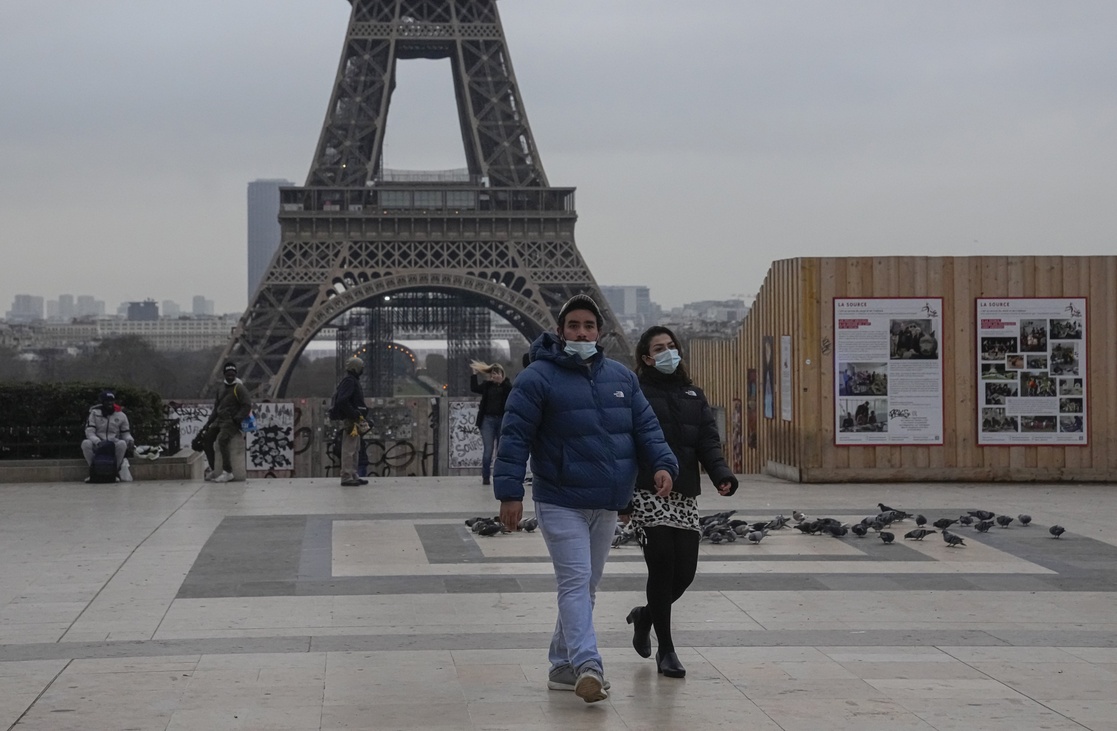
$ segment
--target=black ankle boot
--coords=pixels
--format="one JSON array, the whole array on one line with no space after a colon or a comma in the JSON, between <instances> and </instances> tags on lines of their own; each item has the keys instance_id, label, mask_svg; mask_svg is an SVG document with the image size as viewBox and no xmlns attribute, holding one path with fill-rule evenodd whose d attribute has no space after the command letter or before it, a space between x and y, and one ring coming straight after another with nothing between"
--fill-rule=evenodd
<instances>
[{"instance_id":1,"label":"black ankle boot","mask_svg":"<svg viewBox=\"0 0 1117 731\"><path fill-rule=\"evenodd\" d=\"M661 650L656 652L656 662L659 673L672 678L681 678L685 676L686 672L674 651L663 651Z\"/></svg>"},{"instance_id":2,"label":"black ankle boot","mask_svg":"<svg viewBox=\"0 0 1117 731\"><path fill-rule=\"evenodd\" d=\"M647 658L651 656L651 645L650 634L652 626L646 607L640 606L633 608L626 617L626 622L633 625L634 631L632 643L635 650L641 657Z\"/></svg>"}]
</instances>

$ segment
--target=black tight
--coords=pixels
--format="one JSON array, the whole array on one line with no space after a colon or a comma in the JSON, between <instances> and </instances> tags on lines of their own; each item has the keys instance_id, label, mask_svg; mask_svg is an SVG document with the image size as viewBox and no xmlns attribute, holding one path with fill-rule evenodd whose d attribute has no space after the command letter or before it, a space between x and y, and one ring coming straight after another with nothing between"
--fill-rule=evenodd
<instances>
[{"instance_id":1,"label":"black tight","mask_svg":"<svg viewBox=\"0 0 1117 731\"><path fill-rule=\"evenodd\" d=\"M678 600L693 581L697 567L700 535L698 531L662 526L644 528L646 539L643 552L648 569L648 577L646 589L647 605L661 652L675 651L671 634L671 605Z\"/></svg>"}]
</instances>

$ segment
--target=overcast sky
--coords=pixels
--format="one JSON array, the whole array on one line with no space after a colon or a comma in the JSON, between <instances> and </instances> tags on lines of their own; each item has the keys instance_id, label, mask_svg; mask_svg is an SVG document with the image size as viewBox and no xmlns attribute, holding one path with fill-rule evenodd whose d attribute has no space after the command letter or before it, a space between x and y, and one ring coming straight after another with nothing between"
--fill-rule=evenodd
<instances>
[{"instance_id":1,"label":"overcast sky","mask_svg":"<svg viewBox=\"0 0 1117 731\"><path fill-rule=\"evenodd\" d=\"M600 284L646 284L660 305L755 295L772 260L800 256L1022 254L1113 254L1117 224L1117 4L1111 0L912 1L766 0L502 0L499 6L526 109L550 184L578 188L576 242ZM215 300L219 311L242 311L246 304L246 184L257 177L305 181L333 83L350 9L346 0L65 0L0 0L0 314L16 295L94 294L113 309L120 300L173 299L188 308L195 293ZM421 169L464 167L448 61L402 62L385 142L387 167Z\"/></svg>"}]
</instances>

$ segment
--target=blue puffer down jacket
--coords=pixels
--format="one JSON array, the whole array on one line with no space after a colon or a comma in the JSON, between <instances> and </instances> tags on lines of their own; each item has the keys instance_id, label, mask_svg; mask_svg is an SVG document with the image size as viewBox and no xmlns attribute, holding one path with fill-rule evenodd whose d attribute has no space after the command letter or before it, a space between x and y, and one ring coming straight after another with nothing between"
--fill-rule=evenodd
<instances>
[{"instance_id":1,"label":"blue puffer down jacket","mask_svg":"<svg viewBox=\"0 0 1117 731\"><path fill-rule=\"evenodd\" d=\"M531 345L532 364L517 377L506 404L494 477L494 494L499 501L523 500L525 465L530 452L533 473L532 496L538 501L576 509L624 509L631 499L639 463L643 461L655 470L667 470L674 479L678 473L678 464L664 437L655 415L639 387L636 375L617 362L606 358L600 348L587 367L580 359L564 352L564 346L557 336L546 332Z\"/></svg>"}]
</instances>

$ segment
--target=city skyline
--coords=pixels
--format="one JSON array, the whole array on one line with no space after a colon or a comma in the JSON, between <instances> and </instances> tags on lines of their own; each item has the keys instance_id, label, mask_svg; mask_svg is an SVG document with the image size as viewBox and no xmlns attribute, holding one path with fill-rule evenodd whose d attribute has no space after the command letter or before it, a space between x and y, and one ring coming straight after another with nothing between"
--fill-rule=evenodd
<instances>
[{"instance_id":1,"label":"city skyline","mask_svg":"<svg viewBox=\"0 0 1117 731\"><path fill-rule=\"evenodd\" d=\"M578 246L598 282L645 281L665 307L706 297L751 298L774 258L803 256L1109 253L1117 213L1107 201L1117 163L1113 100L1117 80L1110 38L1117 7L1097 0L1060 6L1034 0L1012 2L747 4L721 0L685 5L663 0L567 1L562 4L525 0L500 6L515 69L544 166L552 183L577 187ZM0 302L51 283L61 291L82 291L107 302L165 298L186 302L194 291L208 291L222 313L245 309L245 184L260 178L304 179L321 125L349 12L346 2L241 0L233 12L213 1L62 6L12 0L0 6L0 82L16 102L0 110L0 183L6 251L19 251L0 273ZM443 169L463 166L448 64L417 60L401 64L386 140L385 163L392 168Z\"/></svg>"}]
</instances>

